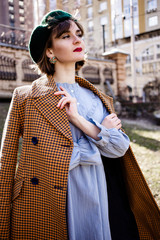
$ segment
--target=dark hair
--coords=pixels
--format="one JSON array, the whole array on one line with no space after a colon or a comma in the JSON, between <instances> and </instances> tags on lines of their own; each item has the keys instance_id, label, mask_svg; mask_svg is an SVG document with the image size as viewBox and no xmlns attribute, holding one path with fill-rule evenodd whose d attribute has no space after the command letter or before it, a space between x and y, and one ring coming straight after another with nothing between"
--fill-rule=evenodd
<instances>
[{"instance_id":1,"label":"dark hair","mask_svg":"<svg viewBox=\"0 0 160 240\"><path fill-rule=\"evenodd\" d=\"M55 72L55 68L53 63L52 65L49 61L49 58L47 57L46 52L47 49L52 47L52 38L53 34L56 35L56 38L60 37L63 33L69 30L71 23L71 21L75 22L75 23L81 31L82 35L84 35L84 31L83 28L80 23L76 21L73 19L69 19L62 22L58 21L51 27L51 32L49 37L47 41L41 58L38 62L37 64L42 73L44 73L48 75L53 75ZM75 70L77 71L84 65L85 61L83 60L81 61L76 62L75 66Z\"/></svg>"}]
</instances>

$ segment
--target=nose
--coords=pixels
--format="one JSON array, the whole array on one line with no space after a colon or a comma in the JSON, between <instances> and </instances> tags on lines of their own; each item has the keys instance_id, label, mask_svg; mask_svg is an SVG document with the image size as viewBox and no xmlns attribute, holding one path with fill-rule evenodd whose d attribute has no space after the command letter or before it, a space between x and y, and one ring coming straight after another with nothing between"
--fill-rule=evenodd
<instances>
[{"instance_id":1,"label":"nose","mask_svg":"<svg viewBox=\"0 0 160 240\"><path fill-rule=\"evenodd\" d=\"M73 43L76 44L81 42L81 38L79 36L75 35L73 38Z\"/></svg>"}]
</instances>

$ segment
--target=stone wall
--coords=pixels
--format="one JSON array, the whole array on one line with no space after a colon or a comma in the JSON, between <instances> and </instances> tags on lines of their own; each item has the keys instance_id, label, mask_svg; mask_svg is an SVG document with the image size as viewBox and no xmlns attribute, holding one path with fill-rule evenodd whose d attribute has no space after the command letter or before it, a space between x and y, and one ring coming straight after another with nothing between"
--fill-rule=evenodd
<instances>
[{"instance_id":1,"label":"stone wall","mask_svg":"<svg viewBox=\"0 0 160 240\"><path fill-rule=\"evenodd\" d=\"M0 69L0 96L10 96L13 91L16 87L31 83L29 76L26 76L28 70L32 76L32 80L36 79L38 76L35 71L31 68L33 63L32 62L30 58L28 50L16 49L8 47L1 47L0 60L1 60ZM7 64L8 62L13 62L12 67ZM11 75L16 76L12 78ZM28 66L28 69L25 68Z\"/></svg>"},{"instance_id":2,"label":"stone wall","mask_svg":"<svg viewBox=\"0 0 160 240\"><path fill-rule=\"evenodd\" d=\"M28 50L16 49L8 47L1 47L0 60L1 61L0 68L0 97L10 97L13 91L16 87L28 84L31 84L33 80L39 78L38 74L31 68L35 65L31 61ZM111 60L93 59L89 58L79 72L78 75L83 77L95 84L97 88L103 92L108 94L114 97L117 93L117 81L116 66L115 61ZM11 63L9 67L8 62Z\"/></svg>"}]
</instances>

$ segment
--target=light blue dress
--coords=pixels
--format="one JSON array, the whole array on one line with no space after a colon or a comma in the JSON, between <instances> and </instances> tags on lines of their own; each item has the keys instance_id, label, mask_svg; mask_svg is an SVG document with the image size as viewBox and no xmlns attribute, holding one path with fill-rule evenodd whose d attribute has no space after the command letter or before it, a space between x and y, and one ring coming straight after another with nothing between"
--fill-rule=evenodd
<instances>
[{"instance_id":1,"label":"light blue dress","mask_svg":"<svg viewBox=\"0 0 160 240\"><path fill-rule=\"evenodd\" d=\"M69 240L111 240L111 237L108 214L108 202L107 189L104 169L101 158L101 154L108 157L114 158L119 157L124 155L129 146L129 137L120 130L114 129L107 129L100 124L107 115L109 114L104 106L98 96L94 94L91 90L82 87L77 83L72 84L66 83L56 83L59 89L59 86L63 86L71 96L77 98L77 106L79 114L89 121L96 125L101 130L98 135L100 139L97 141L86 135L79 129L70 123L70 126L74 143L73 151L70 163L68 181L67 204L67 212L68 232Z\"/></svg>"}]
</instances>

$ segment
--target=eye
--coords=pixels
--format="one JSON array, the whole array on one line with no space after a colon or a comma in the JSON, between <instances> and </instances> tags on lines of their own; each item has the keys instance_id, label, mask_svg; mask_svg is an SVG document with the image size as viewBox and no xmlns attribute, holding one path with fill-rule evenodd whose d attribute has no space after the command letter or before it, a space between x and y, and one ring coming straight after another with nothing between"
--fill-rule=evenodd
<instances>
[{"instance_id":1,"label":"eye","mask_svg":"<svg viewBox=\"0 0 160 240\"><path fill-rule=\"evenodd\" d=\"M78 35L79 38L82 38L83 36L82 32L81 34L80 32Z\"/></svg>"},{"instance_id":2,"label":"eye","mask_svg":"<svg viewBox=\"0 0 160 240\"><path fill-rule=\"evenodd\" d=\"M69 35L66 35L62 36L62 39L65 39L71 37Z\"/></svg>"}]
</instances>

